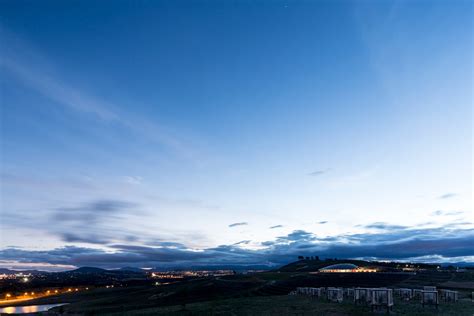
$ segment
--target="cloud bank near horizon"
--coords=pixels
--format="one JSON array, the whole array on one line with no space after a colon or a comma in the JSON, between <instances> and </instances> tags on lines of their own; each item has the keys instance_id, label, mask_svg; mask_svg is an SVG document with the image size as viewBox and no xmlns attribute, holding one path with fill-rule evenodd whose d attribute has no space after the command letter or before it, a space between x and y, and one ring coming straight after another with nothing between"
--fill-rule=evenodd
<instances>
[{"instance_id":1,"label":"cloud bank near horizon","mask_svg":"<svg viewBox=\"0 0 474 316\"><path fill-rule=\"evenodd\" d=\"M117 268L125 266L147 267L166 266L213 265L247 265L254 264L281 265L296 260L297 256L317 255L323 258L353 258L427 262L474 262L474 228L462 228L462 224L453 226L420 229L375 223L369 226L383 230L375 233L352 234L329 237L319 237L313 233L302 230L296 230L284 236L278 237L272 241L262 242L259 249L244 248L250 241L202 249L190 249L185 244L170 242L157 242L153 245L112 244L104 245L108 250L74 246L66 246L49 250L28 250L11 247L0 250L0 266L9 268L22 267L48 266L50 270L58 269L62 271L66 267L94 266L105 268Z\"/></svg>"},{"instance_id":2,"label":"cloud bank near horizon","mask_svg":"<svg viewBox=\"0 0 474 316\"><path fill-rule=\"evenodd\" d=\"M49 233L59 239L64 245L48 250L31 250L19 247L7 247L0 251L0 267L31 267L44 266L48 269L63 269L67 267L92 266L107 268L116 268L124 266L149 267L166 265L181 266L191 265L232 264L242 265L253 264L281 265L292 261L299 256L316 255L323 258L362 258L392 260L411 260L427 262L474 262L474 229L472 223L459 219L435 228L431 222L414 226L398 225L385 222L377 222L353 226L360 233L349 233L327 236L304 229L294 229L270 240L246 239L213 247L206 247L188 244L196 237L176 235L172 238L149 231L138 231L129 225L123 225L125 220L142 214L140 203L118 199L97 199L86 202L66 205L42 210L42 216L19 217L15 215L8 216L8 223L13 226L21 224L32 229L39 227L48 227ZM231 229L249 225L248 222L237 222L226 226ZM438 211L434 216L459 214L451 211ZM275 225L268 228L277 231L285 225ZM318 226L325 224L329 221L319 221Z\"/></svg>"}]
</instances>

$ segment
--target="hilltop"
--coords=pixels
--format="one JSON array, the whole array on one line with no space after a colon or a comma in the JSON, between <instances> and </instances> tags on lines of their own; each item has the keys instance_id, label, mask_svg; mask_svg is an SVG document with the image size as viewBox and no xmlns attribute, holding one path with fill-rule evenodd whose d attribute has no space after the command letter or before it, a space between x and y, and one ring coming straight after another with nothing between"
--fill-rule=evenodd
<instances>
[{"instance_id":1,"label":"hilltop","mask_svg":"<svg viewBox=\"0 0 474 316\"><path fill-rule=\"evenodd\" d=\"M276 271L285 272L316 272L320 269L330 265L348 263L356 265L360 267L375 267L382 271L388 272L393 271L398 271L405 266L409 266L418 269L426 269L428 270L435 269L439 266L433 264L411 263L390 262L370 261L359 260L349 259L332 259L330 258L322 260L305 258L288 264L281 267Z\"/></svg>"}]
</instances>

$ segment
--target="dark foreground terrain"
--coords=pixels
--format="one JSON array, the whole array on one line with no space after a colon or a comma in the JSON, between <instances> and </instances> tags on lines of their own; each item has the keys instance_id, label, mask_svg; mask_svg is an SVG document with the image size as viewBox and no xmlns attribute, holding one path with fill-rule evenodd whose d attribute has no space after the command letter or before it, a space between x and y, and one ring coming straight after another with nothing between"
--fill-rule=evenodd
<instances>
[{"instance_id":1,"label":"dark foreground terrain","mask_svg":"<svg viewBox=\"0 0 474 316\"><path fill-rule=\"evenodd\" d=\"M418 301L405 302L397 298L391 315L441 315L472 316L474 312L474 304L469 296L474 289L474 272L432 271L419 272L415 274L399 273L356 273L334 274L311 274L307 272L286 271L274 271L243 275L236 275L221 277L212 277L187 280L171 284L157 285L122 286L111 288L100 287L86 291L42 298L23 302L24 305L63 303L70 303L55 309L42 315L218 315L366 315L371 313L370 308L365 306L355 306L350 299L340 303L331 303L321 299L312 299L300 296L288 296L287 294L298 286L383 287L381 286L419 288L425 285L434 285L440 288L457 289L460 294L460 300L456 303L448 303L442 302L437 310L433 307L422 307Z\"/></svg>"},{"instance_id":2,"label":"dark foreground terrain","mask_svg":"<svg viewBox=\"0 0 474 316\"><path fill-rule=\"evenodd\" d=\"M251 297L220 300L190 304L185 306L173 306L143 309L139 310L110 313L104 313L104 315L112 315L116 316L123 315L137 316L154 315L329 315L333 316L352 315L363 315L372 314L370 307L360 306L355 306L352 302L334 303L327 302L324 300L316 300L305 297L284 295L284 296ZM392 314L401 315L448 315L453 316L472 315L474 311L473 303L467 300L463 300L455 304L444 305L440 306L437 311L434 307L427 307L423 308L419 303L411 302L404 302L396 301ZM374 314L384 314L384 311L379 311Z\"/></svg>"}]
</instances>

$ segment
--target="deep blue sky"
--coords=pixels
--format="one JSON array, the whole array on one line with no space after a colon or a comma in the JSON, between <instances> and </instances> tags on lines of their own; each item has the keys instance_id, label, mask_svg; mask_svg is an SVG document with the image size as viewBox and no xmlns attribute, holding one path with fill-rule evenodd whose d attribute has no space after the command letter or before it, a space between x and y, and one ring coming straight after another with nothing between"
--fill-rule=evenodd
<instances>
[{"instance_id":1,"label":"deep blue sky","mask_svg":"<svg viewBox=\"0 0 474 316\"><path fill-rule=\"evenodd\" d=\"M472 72L473 6L468 1L37 1L0 0L2 159L1 243L4 266L97 264L104 266L127 265L155 265L165 262L206 262L217 256L230 262L284 262L304 248L315 254L445 261L473 261L473 249L462 246L473 240L472 185ZM452 243L456 253L428 246L442 239ZM417 241L410 253L386 247ZM90 254L107 255L96 262L85 262ZM363 247L375 244L382 248L371 253ZM148 258L140 250L157 253ZM229 254L242 251L238 259ZM116 258L133 258L132 262Z\"/></svg>"}]
</instances>

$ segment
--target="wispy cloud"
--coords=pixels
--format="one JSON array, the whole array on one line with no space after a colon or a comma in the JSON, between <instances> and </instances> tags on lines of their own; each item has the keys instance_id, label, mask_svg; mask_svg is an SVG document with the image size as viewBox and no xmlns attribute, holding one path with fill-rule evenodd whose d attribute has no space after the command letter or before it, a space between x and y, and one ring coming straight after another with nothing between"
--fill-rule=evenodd
<instances>
[{"instance_id":1,"label":"wispy cloud","mask_svg":"<svg viewBox=\"0 0 474 316\"><path fill-rule=\"evenodd\" d=\"M85 202L79 202L67 203L63 206L41 209L41 216L39 216L37 210L24 210L20 213L13 210L8 210L7 220L2 223L8 227L20 227L23 229L32 229L37 231L39 227L44 227L49 235L54 236L67 243L76 242L94 244L107 245L116 242L127 242L136 241L138 235L141 240L145 240L151 238L150 234L142 231L138 232L128 225L123 225L124 221L129 221L140 214L142 214L139 204L125 200L113 199L95 199Z\"/></svg>"},{"instance_id":2,"label":"wispy cloud","mask_svg":"<svg viewBox=\"0 0 474 316\"><path fill-rule=\"evenodd\" d=\"M94 95L70 83L71 81L59 76L53 71L54 67L50 61L42 56L28 43L19 41L17 36L9 33L3 29L0 29L0 36L4 45L11 48L3 51L0 61L0 67L31 89L51 100L55 105L64 107L77 113L87 114L108 124L113 123L139 134L143 137L173 150L186 158L190 158L194 156L189 144L185 144L167 129L160 125L145 118L137 116L123 110L123 107L113 102ZM16 52L29 52L20 54Z\"/></svg>"},{"instance_id":3,"label":"wispy cloud","mask_svg":"<svg viewBox=\"0 0 474 316\"><path fill-rule=\"evenodd\" d=\"M269 227L269 229L283 228L282 227L284 226L282 225L277 225Z\"/></svg>"},{"instance_id":4,"label":"wispy cloud","mask_svg":"<svg viewBox=\"0 0 474 316\"><path fill-rule=\"evenodd\" d=\"M119 233L109 229L111 223L119 220L124 216L136 210L137 205L128 201L116 200L97 200L72 207L63 207L55 209L48 220L55 225L49 231L55 233L65 242L79 242L97 244L105 244L120 240L129 240L128 236L133 234L124 229Z\"/></svg>"},{"instance_id":5,"label":"wispy cloud","mask_svg":"<svg viewBox=\"0 0 474 316\"><path fill-rule=\"evenodd\" d=\"M29 65L30 61L20 61L17 57L10 55L5 55L1 60L0 65L11 74L28 86L53 101L57 104L81 112L90 113L103 120L110 121L121 121L121 117L115 112L112 105L102 100L87 95L81 91L70 86L62 81L58 80L51 75L51 71L39 70L37 65ZM10 42L8 37L2 36L4 40Z\"/></svg>"},{"instance_id":6,"label":"wispy cloud","mask_svg":"<svg viewBox=\"0 0 474 316\"><path fill-rule=\"evenodd\" d=\"M236 222L238 223L234 223L227 226L229 227L233 228L231 227L244 226L249 224L246 222Z\"/></svg>"},{"instance_id":7,"label":"wispy cloud","mask_svg":"<svg viewBox=\"0 0 474 316\"><path fill-rule=\"evenodd\" d=\"M319 176L324 174L332 170L330 169L332 168L325 168L327 169L317 170L312 172L307 175L311 176Z\"/></svg>"},{"instance_id":8,"label":"wispy cloud","mask_svg":"<svg viewBox=\"0 0 474 316\"><path fill-rule=\"evenodd\" d=\"M390 224L382 222L378 222L370 224L363 226L366 228L370 229L389 230L402 230L408 228L407 226L397 225Z\"/></svg>"},{"instance_id":9,"label":"wispy cloud","mask_svg":"<svg viewBox=\"0 0 474 316\"><path fill-rule=\"evenodd\" d=\"M453 193L448 193L444 194L438 197L440 199L446 199L455 197L459 194Z\"/></svg>"},{"instance_id":10,"label":"wispy cloud","mask_svg":"<svg viewBox=\"0 0 474 316\"><path fill-rule=\"evenodd\" d=\"M464 211L456 210L448 211L438 210L431 213L432 216L453 216L460 215L464 214Z\"/></svg>"},{"instance_id":11,"label":"wispy cloud","mask_svg":"<svg viewBox=\"0 0 474 316\"><path fill-rule=\"evenodd\" d=\"M252 241L250 240L244 240L240 241L236 243L233 244L235 245L248 244Z\"/></svg>"}]
</instances>

